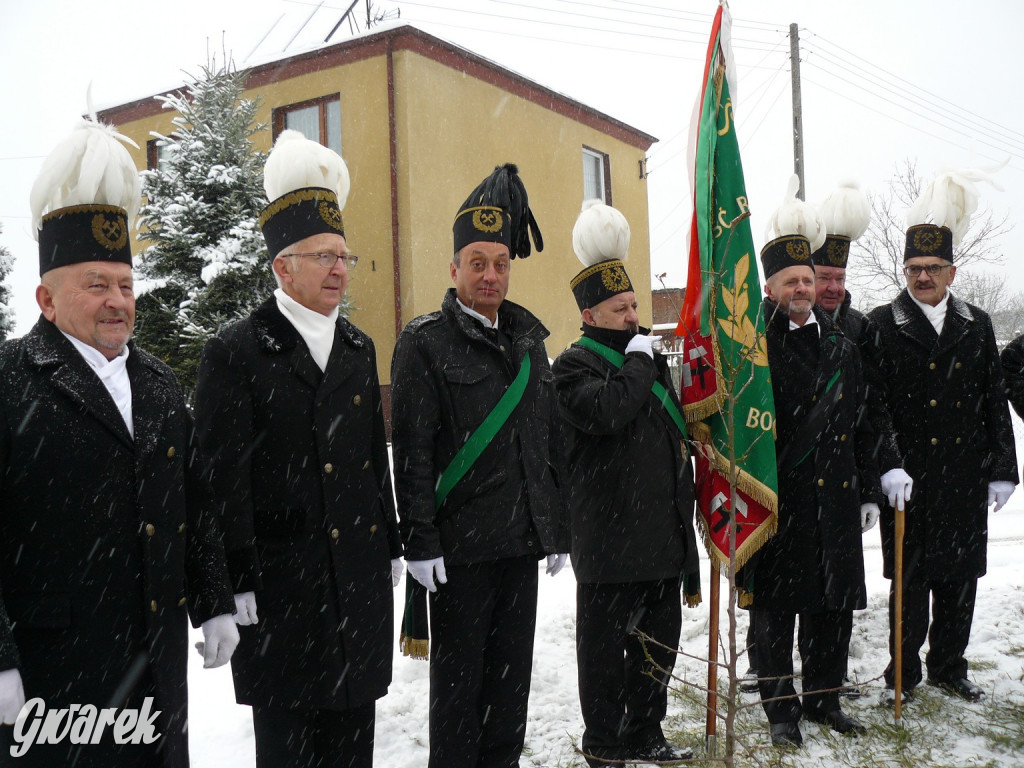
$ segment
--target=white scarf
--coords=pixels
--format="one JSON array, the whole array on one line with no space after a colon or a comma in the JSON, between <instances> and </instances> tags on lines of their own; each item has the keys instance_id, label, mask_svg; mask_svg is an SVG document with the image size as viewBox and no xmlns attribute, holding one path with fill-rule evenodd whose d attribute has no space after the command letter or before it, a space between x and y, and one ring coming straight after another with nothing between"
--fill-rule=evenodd
<instances>
[{"instance_id":1,"label":"white scarf","mask_svg":"<svg viewBox=\"0 0 1024 768\"><path fill-rule=\"evenodd\" d=\"M127 344L118 355L110 361L97 349L62 331L64 335L74 346L89 366L97 375L111 396L125 423L130 435L134 438L134 429L132 411L132 396L130 380L126 370L126 364L129 354Z\"/></svg>"},{"instance_id":2,"label":"white scarf","mask_svg":"<svg viewBox=\"0 0 1024 768\"><path fill-rule=\"evenodd\" d=\"M921 302L908 291L911 298L920 308L935 330L938 335L941 335L944 323L950 291L947 289L943 297L937 305L933 306Z\"/></svg>"},{"instance_id":3,"label":"white scarf","mask_svg":"<svg viewBox=\"0 0 1024 768\"><path fill-rule=\"evenodd\" d=\"M332 350L336 329L335 325L339 312L337 307L327 316L304 306L286 294L282 289L278 288L274 293L279 311L289 321L304 340L314 360L320 369L324 371Z\"/></svg>"}]
</instances>

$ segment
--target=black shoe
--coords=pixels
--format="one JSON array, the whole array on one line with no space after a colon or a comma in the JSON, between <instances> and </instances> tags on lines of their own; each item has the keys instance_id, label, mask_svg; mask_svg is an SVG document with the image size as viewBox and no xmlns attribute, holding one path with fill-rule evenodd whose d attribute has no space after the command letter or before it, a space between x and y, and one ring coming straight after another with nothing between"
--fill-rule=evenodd
<instances>
[{"instance_id":1,"label":"black shoe","mask_svg":"<svg viewBox=\"0 0 1024 768\"><path fill-rule=\"evenodd\" d=\"M757 670L753 668L749 668L744 675L744 680L739 685L739 690L743 693L757 693L759 688L757 679L759 675Z\"/></svg>"},{"instance_id":2,"label":"black shoe","mask_svg":"<svg viewBox=\"0 0 1024 768\"><path fill-rule=\"evenodd\" d=\"M835 732L845 735L857 736L866 732L865 726L855 719L849 716L840 709L837 709L822 715L817 713L805 713L807 718L815 722L827 725Z\"/></svg>"},{"instance_id":3,"label":"black shoe","mask_svg":"<svg viewBox=\"0 0 1024 768\"><path fill-rule=\"evenodd\" d=\"M970 702L978 702L985 694L984 690L965 678L961 678L950 681L937 681L930 679L927 681L929 685L935 686L948 693Z\"/></svg>"},{"instance_id":4,"label":"black shoe","mask_svg":"<svg viewBox=\"0 0 1024 768\"><path fill-rule=\"evenodd\" d=\"M669 763L675 761L691 760L694 756L692 749L671 744L665 740L661 739L650 742L634 749L631 756L634 760L645 761L652 761L662 763Z\"/></svg>"},{"instance_id":5,"label":"black shoe","mask_svg":"<svg viewBox=\"0 0 1024 768\"><path fill-rule=\"evenodd\" d=\"M803 741L801 733L797 722L784 722L770 725L770 731L772 744L777 747L798 747L802 745Z\"/></svg>"}]
</instances>

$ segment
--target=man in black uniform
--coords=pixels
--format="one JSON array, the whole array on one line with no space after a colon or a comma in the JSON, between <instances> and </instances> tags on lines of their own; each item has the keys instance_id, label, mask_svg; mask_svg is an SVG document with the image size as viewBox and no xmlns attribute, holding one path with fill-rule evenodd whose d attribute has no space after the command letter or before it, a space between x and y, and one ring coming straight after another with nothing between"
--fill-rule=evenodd
<instances>
[{"instance_id":1,"label":"man in black uniform","mask_svg":"<svg viewBox=\"0 0 1024 768\"><path fill-rule=\"evenodd\" d=\"M693 589L698 578L698 562L693 523L694 497L692 470L684 447L685 427L664 356L653 351L654 338L638 325L636 297L623 263L629 244L629 225L618 210L595 201L587 201L573 231L573 246L585 268L569 283L581 312L583 337L558 356L554 366L560 411L567 424L573 568L577 579L577 652L580 700L585 726L581 747L591 765L623 766L625 760L677 760L693 758L692 751L668 744L661 727L667 708L667 680L674 664L674 653L681 627L681 586L685 574ZM656 641L647 645L631 633L636 629Z\"/></svg>"},{"instance_id":2,"label":"man in black uniform","mask_svg":"<svg viewBox=\"0 0 1024 768\"><path fill-rule=\"evenodd\" d=\"M875 308L868 316L877 329L879 370L873 385L882 388L907 470L915 479L915 493L907 504L903 564L903 688L908 693L923 680L920 650L927 635L930 645L926 660L929 683L972 702L982 697L983 690L967 678L968 664L965 655L972 623L978 578L986 572L987 508L993 503L997 511L1008 499L1018 481L1015 447L992 322L985 312L954 297L948 289L955 277L953 233L965 231L967 223L961 218L950 228L943 223L917 223L907 229L904 266L908 287L891 303ZM894 516L887 512L881 519L886 578L894 578ZM893 648L894 588L890 586L890 653ZM894 686L894 663L891 659L884 676L889 690ZM883 694L883 701L892 700L891 690ZM937 180L928 190L944 188Z\"/></svg>"},{"instance_id":3,"label":"man in black uniform","mask_svg":"<svg viewBox=\"0 0 1024 768\"><path fill-rule=\"evenodd\" d=\"M338 313L356 259L349 251L341 212L350 186L342 157L294 131L284 131L267 159L264 176L270 202L259 219L279 289L248 317L223 329L206 344L197 375L196 413L202 443L212 462L212 477L223 505L221 516L243 638L232 667L237 702L252 706L258 768L369 768L373 761L375 701L386 694L392 675L393 587L402 569L374 347L371 339Z\"/></svg>"},{"instance_id":4,"label":"man in black uniform","mask_svg":"<svg viewBox=\"0 0 1024 768\"><path fill-rule=\"evenodd\" d=\"M506 299L512 258L529 256L531 234L539 251L543 244L516 167L506 163L484 180L461 206L454 222L454 256L449 269L454 286L445 295L440 311L414 319L401 331L392 360L392 421L396 495L409 573L430 592L430 768L514 768L524 745L535 626L539 558L548 557L548 572L554 574L563 566L568 548L568 517L560 488L557 407L544 340L549 332L528 310Z\"/></svg>"},{"instance_id":5,"label":"man in black uniform","mask_svg":"<svg viewBox=\"0 0 1024 768\"><path fill-rule=\"evenodd\" d=\"M866 230L870 221L870 202L854 183L843 183L827 195L818 209L826 231L825 243L812 253L815 276L815 299L817 306L824 310L846 337L856 344L867 378L867 369L876 363L872 360L875 330L865 314L852 307L852 298L846 287L847 266L852 242L858 239ZM912 492L913 480L902 467L902 461L881 390L868 384L866 388L867 414L874 428L878 465L881 471L881 487L891 506L903 509ZM854 698L863 694L857 687L847 685L840 694Z\"/></svg>"},{"instance_id":6,"label":"man in black uniform","mask_svg":"<svg viewBox=\"0 0 1024 768\"><path fill-rule=\"evenodd\" d=\"M782 235L766 245L761 253L766 279L765 317L768 352L776 411L779 490L779 525L777 534L760 549L744 579L754 585L755 631L760 693L776 746L795 746L803 742L798 723L802 715L844 734L863 733L864 727L841 710L839 697L851 634L853 610L866 607L861 532L878 518L878 478L869 423L860 417L865 395L860 360L854 345L839 332L824 311L814 307L814 279L809 241L803 235ZM792 651L794 624L798 615L803 688L802 704L797 701L793 680Z\"/></svg>"},{"instance_id":7,"label":"man in black uniform","mask_svg":"<svg viewBox=\"0 0 1024 768\"><path fill-rule=\"evenodd\" d=\"M41 766L188 768L187 687L188 618L203 627L205 667L226 664L238 640L223 547L191 420L173 371L131 342L135 316L130 229L141 199L138 177L131 156L108 127L85 120L47 159L31 193L38 231L40 282L35 294L42 315L27 335L0 346L0 723L0 765ZM88 709L115 708L119 717L148 708L156 714L152 741L116 744L112 728L97 727L93 743L73 744L66 734L73 718L78 731ZM43 700L48 715L66 716L64 735L57 743L31 745L23 756L11 758L13 723L26 698Z\"/></svg>"}]
</instances>

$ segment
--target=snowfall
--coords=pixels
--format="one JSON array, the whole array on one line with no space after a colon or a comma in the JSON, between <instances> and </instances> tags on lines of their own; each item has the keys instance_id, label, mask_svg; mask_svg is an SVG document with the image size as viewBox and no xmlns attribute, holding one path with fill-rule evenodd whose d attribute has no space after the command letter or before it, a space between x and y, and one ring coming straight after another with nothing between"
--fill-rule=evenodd
<instances>
[{"instance_id":1,"label":"snowfall","mask_svg":"<svg viewBox=\"0 0 1024 768\"><path fill-rule=\"evenodd\" d=\"M1024 754L997 750L978 731L975 720L984 717L984 707L1001 706L1024 710L1024 491L1019 487L1004 509L989 516L988 573L979 583L975 618L967 656L973 667L968 676L988 693L982 704L970 704L949 698L928 687L903 710L903 724L912 735L904 749L927 751L941 765L991 765L1024 766ZM575 581L569 564L556 577L545 576L541 562L537 624L528 725L521 767L569 768L587 765L575 750L583 729L579 708L575 651ZM193 652L189 668L191 756L193 768L251 768L254 764L253 728L249 708L235 703L229 668L204 670L199 656ZM377 703L374 763L377 768L426 767L428 752L428 662L402 657L396 647L390 692ZM852 680L863 683L868 695L853 701L844 700L844 709L871 724L891 720L892 712L877 706L881 674L888 660L886 608L889 582L883 578L879 530L877 526L863 535L868 608L855 614L849 669ZM698 685L706 681L708 642L708 560L703 552L702 575L705 602L695 609L683 608L683 622L676 676ZM703 757L704 718L681 696L671 695L666 727ZM862 764L836 758L837 738L821 726L804 723L805 743L792 765ZM928 717L942 724L945 736L937 746L927 723L914 732L915 707L925 707L924 698L934 699ZM746 711L747 722L755 725L747 743L769 745L763 712L756 706ZM1013 415L1019 460L1024 457L1024 425ZM746 632L746 614L740 610L737 633L741 645ZM396 628L399 624L404 581L396 590ZM723 589L721 612L723 627L727 627L727 589ZM756 703L756 694L746 694L741 703ZM1024 734L1009 734L1018 745L1024 744Z\"/></svg>"}]
</instances>

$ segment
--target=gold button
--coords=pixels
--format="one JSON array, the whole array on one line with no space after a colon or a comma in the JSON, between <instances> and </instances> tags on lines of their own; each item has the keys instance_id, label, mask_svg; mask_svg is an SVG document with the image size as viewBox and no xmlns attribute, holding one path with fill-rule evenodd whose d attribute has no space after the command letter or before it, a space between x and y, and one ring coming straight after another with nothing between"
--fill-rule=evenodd
<instances>
[{"instance_id":1,"label":"gold button","mask_svg":"<svg viewBox=\"0 0 1024 768\"><path fill-rule=\"evenodd\" d=\"M186 527L185 523L183 523L178 526L177 532L182 535L185 531Z\"/></svg>"},{"instance_id":2,"label":"gold button","mask_svg":"<svg viewBox=\"0 0 1024 768\"><path fill-rule=\"evenodd\" d=\"M371 464L370 460L366 460L363 466L363 470L367 470L370 468Z\"/></svg>"},{"instance_id":3,"label":"gold button","mask_svg":"<svg viewBox=\"0 0 1024 768\"><path fill-rule=\"evenodd\" d=\"M955 442L957 445L961 444L962 440L958 437Z\"/></svg>"},{"instance_id":4,"label":"gold button","mask_svg":"<svg viewBox=\"0 0 1024 768\"><path fill-rule=\"evenodd\" d=\"M338 529L336 528L332 528L330 532L332 539L336 540L340 537L340 533Z\"/></svg>"},{"instance_id":5,"label":"gold button","mask_svg":"<svg viewBox=\"0 0 1024 768\"><path fill-rule=\"evenodd\" d=\"M153 599L150 604L150 608L152 612L156 612L158 608L157 602Z\"/></svg>"},{"instance_id":6,"label":"gold button","mask_svg":"<svg viewBox=\"0 0 1024 768\"><path fill-rule=\"evenodd\" d=\"M844 394L840 393L837 398L838 400L842 400L843 399L843 395Z\"/></svg>"},{"instance_id":7,"label":"gold button","mask_svg":"<svg viewBox=\"0 0 1024 768\"><path fill-rule=\"evenodd\" d=\"M145 530L147 535L151 537L155 535L155 526L150 523L145 526Z\"/></svg>"},{"instance_id":8,"label":"gold button","mask_svg":"<svg viewBox=\"0 0 1024 768\"><path fill-rule=\"evenodd\" d=\"M818 486L820 487L824 486L825 482L823 478L819 478L817 482Z\"/></svg>"},{"instance_id":9,"label":"gold button","mask_svg":"<svg viewBox=\"0 0 1024 768\"><path fill-rule=\"evenodd\" d=\"M938 442L939 442L937 438L932 438L931 441L930 441L933 446L938 444Z\"/></svg>"},{"instance_id":10,"label":"gold button","mask_svg":"<svg viewBox=\"0 0 1024 768\"><path fill-rule=\"evenodd\" d=\"M813 402L817 401L817 397L818 396L814 395L812 397L812 402Z\"/></svg>"},{"instance_id":11,"label":"gold button","mask_svg":"<svg viewBox=\"0 0 1024 768\"><path fill-rule=\"evenodd\" d=\"M330 474L333 472L333 465L329 462L324 465L324 469L325 473Z\"/></svg>"},{"instance_id":12,"label":"gold button","mask_svg":"<svg viewBox=\"0 0 1024 768\"><path fill-rule=\"evenodd\" d=\"M955 364L955 368L958 369L959 369L962 367L962 363L960 362L956 362Z\"/></svg>"},{"instance_id":13,"label":"gold button","mask_svg":"<svg viewBox=\"0 0 1024 768\"><path fill-rule=\"evenodd\" d=\"M376 532L378 527L377 524L372 524L369 529L371 533L375 533Z\"/></svg>"},{"instance_id":14,"label":"gold button","mask_svg":"<svg viewBox=\"0 0 1024 768\"><path fill-rule=\"evenodd\" d=\"M840 440L841 442L845 442L847 440L847 436L848 435L845 434L841 435Z\"/></svg>"},{"instance_id":15,"label":"gold button","mask_svg":"<svg viewBox=\"0 0 1024 768\"><path fill-rule=\"evenodd\" d=\"M955 407L957 408L961 408L961 401L957 401Z\"/></svg>"},{"instance_id":16,"label":"gold button","mask_svg":"<svg viewBox=\"0 0 1024 768\"><path fill-rule=\"evenodd\" d=\"M848 481L844 481L843 484L843 488L845 489L849 487L849 483Z\"/></svg>"},{"instance_id":17,"label":"gold button","mask_svg":"<svg viewBox=\"0 0 1024 768\"><path fill-rule=\"evenodd\" d=\"M181 607L185 605L187 601L185 597L181 597L183 598L180 598L177 604L180 608Z\"/></svg>"},{"instance_id":18,"label":"gold button","mask_svg":"<svg viewBox=\"0 0 1024 768\"><path fill-rule=\"evenodd\" d=\"M931 399L929 403L930 406L933 407L937 406L937 402L935 399Z\"/></svg>"},{"instance_id":19,"label":"gold button","mask_svg":"<svg viewBox=\"0 0 1024 768\"><path fill-rule=\"evenodd\" d=\"M175 456L176 452L174 446L172 446L168 448L167 452L167 456L168 458L172 458Z\"/></svg>"},{"instance_id":20,"label":"gold button","mask_svg":"<svg viewBox=\"0 0 1024 768\"><path fill-rule=\"evenodd\" d=\"M936 368L937 367L935 362L931 362L929 365L929 369L931 370L935 370Z\"/></svg>"},{"instance_id":21,"label":"gold button","mask_svg":"<svg viewBox=\"0 0 1024 768\"><path fill-rule=\"evenodd\" d=\"M502 353L506 352L506 349L504 345L500 345L499 348Z\"/></svg>"},{"instance_id":22,"label":"gold button","mask_svg":"<svg viewBox=\"0 0 1024 768\"><path fill-rule=\"evenodd\" d=\"M357 406L361 404L361 396L357 394L353 398L353 404Z\"/></svg>"}]
</instances>

